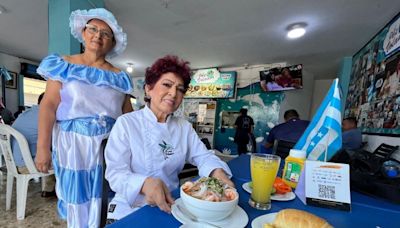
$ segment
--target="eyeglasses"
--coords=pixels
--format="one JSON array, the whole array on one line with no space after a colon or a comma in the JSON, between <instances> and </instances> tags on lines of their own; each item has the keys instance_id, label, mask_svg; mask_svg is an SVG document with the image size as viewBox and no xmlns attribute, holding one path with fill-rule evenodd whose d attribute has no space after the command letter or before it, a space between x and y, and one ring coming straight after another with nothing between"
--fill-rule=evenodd
<instances>
[{"instance_id":1,"label":"eyeglasses","mask_svg":"<svg viewBox=\"0 0 400 228\"><path fill-rule=\"evenodd\" d=\"M94 35L95 34L99 33L100 35L100 37L104 38L109 40L113 38L114 36L112 32L105 30L99 30L97 27L97 26L89 24L84 25L89 33Z\"/></svg>"}]
</instances>

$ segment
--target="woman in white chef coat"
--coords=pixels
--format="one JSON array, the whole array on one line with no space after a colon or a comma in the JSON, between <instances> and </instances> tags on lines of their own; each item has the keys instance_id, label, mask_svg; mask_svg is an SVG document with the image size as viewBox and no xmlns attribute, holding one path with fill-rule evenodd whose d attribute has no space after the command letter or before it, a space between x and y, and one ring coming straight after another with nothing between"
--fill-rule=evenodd
<instances>
[{"instance_id":1,"label":"woman in white chef coat","mask_svg":"<svg viewBox=\"0 0 400 228\"><path fill-rule=\"evenodd\" d=\"M232 186L234 184L230 181L231 171L227 165L205 147L189 122L183 119L172 115L179 107L190 82L190 72L189 63L174 56L166 56L159 59L150 67L146 69L145 82L145 88L147 104L143 109L126 114L118 118L110 134L105 151L105 158L107 166L105 175L110 184L111 189L117 193L109 206L108 215L109 222L122 218L144 205L158 206L161 210L170 213L174 200L169 192L179 187L178 175L186 162L198 166L200 176L213 176Z\"/></svg>"}]
</instances>

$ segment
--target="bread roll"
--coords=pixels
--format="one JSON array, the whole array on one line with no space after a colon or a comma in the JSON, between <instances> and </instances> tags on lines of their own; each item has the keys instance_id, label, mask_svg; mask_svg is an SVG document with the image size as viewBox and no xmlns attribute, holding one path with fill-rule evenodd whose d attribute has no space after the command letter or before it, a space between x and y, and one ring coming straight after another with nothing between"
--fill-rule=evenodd
<instances>
[{"instance_id":1,"label":"bread roll","mask_svg":"<svg viewBox=\"0 0 400 228\"><path fill-rule=\"evenodd\" d=\"M313 214L309 213L305 211L293 209L284 209L279 212L276 217L273 223L274 228L331 228L332 226L325 220Z\"/></svg>"}]
</instances>

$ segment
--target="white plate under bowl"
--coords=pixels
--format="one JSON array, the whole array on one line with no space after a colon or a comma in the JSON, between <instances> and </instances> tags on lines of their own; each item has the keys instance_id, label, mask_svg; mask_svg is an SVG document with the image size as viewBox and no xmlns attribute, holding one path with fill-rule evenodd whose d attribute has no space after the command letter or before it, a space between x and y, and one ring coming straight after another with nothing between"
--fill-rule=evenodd
<instances>
[{"instance_id":1,"label":"white plate under bowl","mask_svg":"<svg viewBox=\"0 0 400 228\"><path fill-rule=\"evenodd\" d=\"M276 215L279 213L271 213L267 214L257 217L252 221L251 226L253 228L263 228L265 223L266 224L268 223L270 224L274 222Z\"/></svg>"},{"instance_id":2,"label":"white plate under bowl","mask_svg":"<svg viewBox=\"0 0 400 228\"><path fill-rule=\"evenodd\" d=\"M182 228L215 228L215 226L211 226L204 223L199 223L191 222L189 223L183 224L179 227Z\"/></svg>"},{"instance_id":3,"label":"white plate under bowl","mask_svg":"<svg viewBox=\"0 0 400 228\"><path fill-rule=\"evenodd\" d=\"M271 196L271 200L280 201L289 201L295 199L296 197L295 193L292 191L285 194L275 194ZM242 187L245 191L251 194L252 193L252 189L249 184L252 182L247 182L243 184Z\"/></svg>"},{"instance_id":4,"label":"white plate under bowl","mask_svg":"<svg viewBox=\"0 0 400 228\"><path fill-rule=\"evenodd\" d=\"M233 213L226 218L218 221L209 222L209 223L214 224L219 227L227 227L238 228L242 228L246 226L248 222L248 217L246 213L241 207L237 206ZM172 214L177 220L183 224L193 223L185 214L178 209L176 205L179 205L179 207L185 207L183 203L181 198L179 198L175 200L175 204L173 204L171 210ZM202 224L198 224L196 225L200 225Z\"/></svg>"}]
</instances>

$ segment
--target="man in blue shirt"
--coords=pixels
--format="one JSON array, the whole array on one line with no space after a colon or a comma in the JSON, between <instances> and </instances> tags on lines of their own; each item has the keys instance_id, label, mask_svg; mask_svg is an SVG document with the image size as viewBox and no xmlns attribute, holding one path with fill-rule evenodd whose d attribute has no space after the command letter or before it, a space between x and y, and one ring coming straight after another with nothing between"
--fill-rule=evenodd
<instances>
[{"instance_id":1,"label":"man in blue shirt","mask_svg":"<svg viewBox=\"0 0 400 228\"><path fill-rule=\"evenodd\" d=\"M357 122L356 118L352 117L348 117L342 120L342 149L359 149L362 145L362 135L361 131L357 128Z\"/></svg>"},{"instance_id":2,"label":"man in blue shirt","mask_svg":"<svg viewBox=\"0 0 400 228\"><path fill-rule=\"evenodd\" d=\"M285 122L276 126L271 129L267 138L265 146L268 150L271 150L275 140L283 140L293 142L297 142L298 140L306 129L310 121L300 120L299 115L296 110L292 109L291 110L287 110L284 114L284 118Z\"/></svg>"},{"instance_id":3,"label":"man in blue shirt","mask_svg":"<svg viewBox=\"0 0 400 228\"><path fill-rule=\"evenodd\" d=\"M29 147L33 160L35 159L38 134L38 122L39 106L44 94L43 92L38 99L38 105L34 105L29 109L19 115L18 117L12 125L12 127L22 134L26 139L28 143ZM12 147L14 160L17 166L18 172L23 173L30 173L26 167L18 144L16 140L12 139ZM42 197L55 196L54 189L55 182L54 175L43 178L44 184L42 191Z\"/></svg>"}]
</instances>

